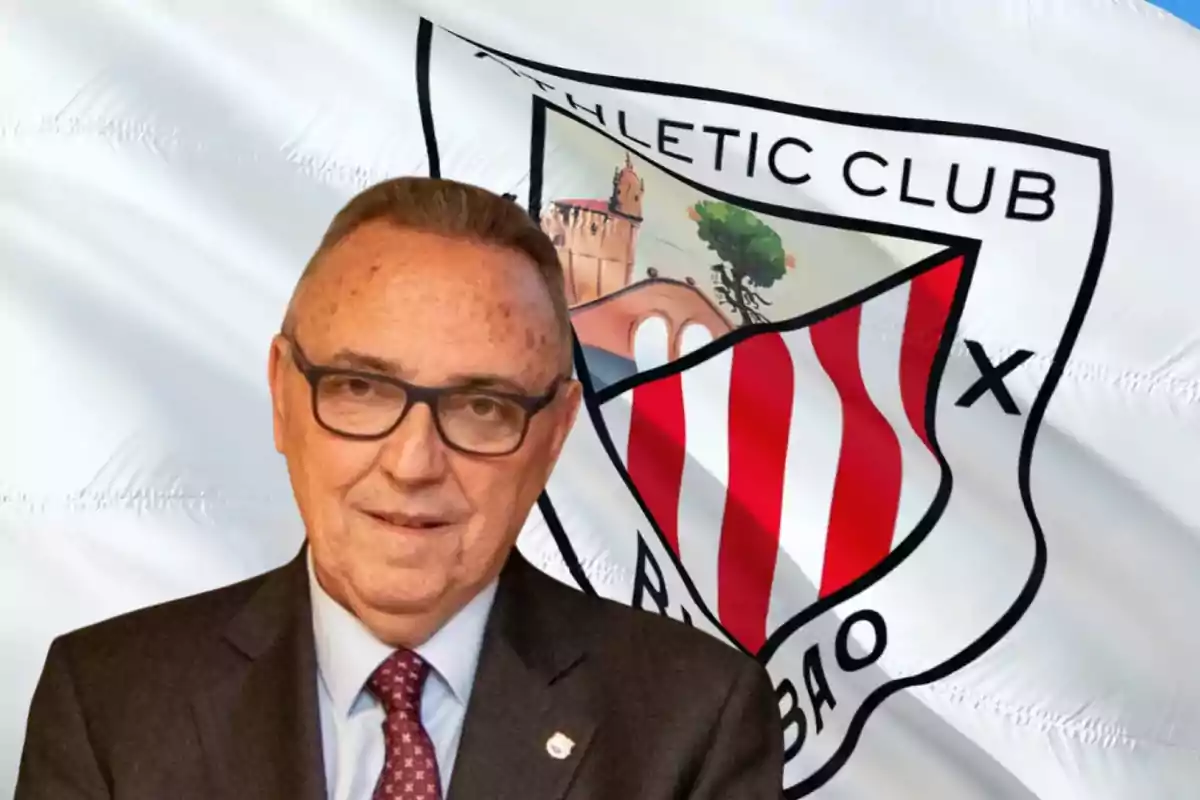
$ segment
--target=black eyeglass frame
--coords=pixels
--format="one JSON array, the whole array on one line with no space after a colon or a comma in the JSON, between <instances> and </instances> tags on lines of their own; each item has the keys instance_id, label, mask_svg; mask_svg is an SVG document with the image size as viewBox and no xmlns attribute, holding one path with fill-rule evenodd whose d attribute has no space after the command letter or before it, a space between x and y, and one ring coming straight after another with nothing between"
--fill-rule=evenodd
<instances>
[{"instance_id":1,"label":"black eyeglass frame","mask_svg":"<svg viewBox=\"0 0 1200 800\"><path fill-rule=\"evenodd\" d=\"M438 387L423 386L377 372L314 364L305 354L293 335L282 331L281 336L288 344L293 362L310 386L311 413L321 427L337 436L356 441L377 441L393 434L416 404L423 403L429 406L436 429L442 442L453 450L473 456L498 457L510 455L520 449L526 439L533 417L552 402L565 380L562 375L556 376L545 393L535 396L457 385ZM319 411L318 386L322 378L329 376L349 377L381 382L405 391L406 403L395 421L382 432L375 434L354 434L335 428L323 420ZM444 396L468 392L474 394L513 402L525 411L524 424L516 443L509 449L501 451L477 451L454 443L444 430L438 410L438 401Z\"/></svg>"}]
</instances>

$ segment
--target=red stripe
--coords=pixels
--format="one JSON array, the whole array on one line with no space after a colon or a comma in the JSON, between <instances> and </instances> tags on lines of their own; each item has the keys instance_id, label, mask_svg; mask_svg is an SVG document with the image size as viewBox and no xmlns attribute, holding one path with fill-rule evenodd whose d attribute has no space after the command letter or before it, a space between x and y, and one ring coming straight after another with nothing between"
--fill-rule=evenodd
<instances>
[{"instance_id":1,"label":"red stripe","mask_svg":"<svg viewBox=\"0 0 1200 800\"><path fill-rule=\"evenodd\" d=\"M754 653L765 643L767 616L778 553L785 470L794 391L794 370L789 351L781 335L772 333L754 336L733 348L729 404L729 476L718 558L718 614L725 628L744 646Z\"/></svg>"},{"instance_id":2,"label":"red stripe","mask_svg":"<svg viewBox=\"0 0 1200 800\"><path fill-rule=\"evenodd\" d=\"M678 520L679 500L686 453L685 423L681 375L677 374L636 386L633 391L633 401L626 463L631 479L648 508L649 514L657 524L673 550L679 554Z\"/></svg>"},{"instance_id":3,"label":"red stripe","mask_svg":"<svg viewBox=\"0 0 1200 800\"><path fill-rule=\"evenodd\" d=\"M901 450L897 436L869 396L860 370L859 347L861 307L854 307L811 327L811 339L818 359L838 392L843 412L842 438L828 527L820 595L825 596L851 583L881 561L890 550L898 509L902 473Z\"/></svg>"},{"instance_id":4,"label":"red stripe","mask_svg":"<svg viewBox=\"0 0 1200 800\"><path fill-rule=\"evenodd\" d=\"M951 306L965 260L961 255L939 266L921 274L911 282L900 357L900 382L903 403L907 417L913 429L932 450L925 416L928 390L937 351L946 327Z\"/></svg>"}]
</instances>

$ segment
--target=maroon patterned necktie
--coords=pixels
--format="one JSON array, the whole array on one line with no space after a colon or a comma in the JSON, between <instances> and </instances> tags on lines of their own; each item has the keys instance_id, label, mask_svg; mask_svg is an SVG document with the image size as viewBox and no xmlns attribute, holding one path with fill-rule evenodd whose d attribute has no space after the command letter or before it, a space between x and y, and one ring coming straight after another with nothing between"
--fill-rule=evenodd
<instances>
[{"instance_id":1,"label":"maroon patterned necktie","mask_svg":"<svg viewBox=\"0 0 1200 800\"><path fill-rule=\"evenodd\" d=\"M370 677L366 685L387 711L383 726L385 745L385 761L372 800L442 800L435 750L429 737L421 723L420 712L421 691L428 673L428 665L415 653L401 648L387 658Z\"/></svg>"}]
</instances>

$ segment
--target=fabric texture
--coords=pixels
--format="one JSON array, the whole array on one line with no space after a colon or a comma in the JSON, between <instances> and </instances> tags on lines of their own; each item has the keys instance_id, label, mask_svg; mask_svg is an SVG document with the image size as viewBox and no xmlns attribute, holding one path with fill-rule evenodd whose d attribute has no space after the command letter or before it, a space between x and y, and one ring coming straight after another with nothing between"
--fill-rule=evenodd
<instances>
[{"instance_id":1,"label":"fabric texture","mask_svg":"<svg viewBox=\"0 0 1200 800\"><path fill-rule=\"evenodd\" d=\"M0 3L0 226L0 333L7 375L0 434L0 797L12 797L31 698L42 675L35 716L58 704L57 741L34 739L32 763L58 753L59 799L124 781L129 751L102 752L121 699L126 734L174 732L180 772L205 752L239 764L244 757L195 736L190 708L163 720L161 689L222 674L234 681L214 691L228 714L243 656L216 641L217 602L177 626L195 638L138 638L163 665L135 696L94 659L91 636L51 645L65 631L242 580L286 562L303 537L285 466L272 444L263 362L296 280L333 215L357 190L397 174L442 175L509 195L554 226L574 275L580 373L594 388L519 545L533 566L575 587L737 637L768 668L784 711L790 799L1195 800L1200 793L1200 465L1200 158L1200 30L1141 0L739 2L486 0L227 4L180 0L98 3L39 0ZM958 281L925 281L929 257L959 257ZM535 762L553 731L580 736L559 722L529 738ZM239 741L256 740L257 710L248 708ZM1185 19L1195 0L1158 0ZM613 186L628 157L638 178ZM852 582L856 553L875 566Z\"/></svg>"}]
</instances>

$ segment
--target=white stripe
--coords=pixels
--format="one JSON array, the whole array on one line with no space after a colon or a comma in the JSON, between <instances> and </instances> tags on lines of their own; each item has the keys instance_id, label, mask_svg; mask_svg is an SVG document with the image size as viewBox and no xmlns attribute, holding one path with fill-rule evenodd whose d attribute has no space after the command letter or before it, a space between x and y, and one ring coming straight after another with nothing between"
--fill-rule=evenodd
<instances>
[{"instance_id":1,"label":"white stripe","mask_svg":"<svg viewBox=\"0 0 1200 800\"><path fill-rule=\"evenodd\" d=\"M717 606L719 549L728 482L728 427L730 384L733 355L732 347L683 372L681 376L686 432L687 455L682 474L679 513L679 543L681 560L700 594L715 613ZM680 346L681 356L712 341L711 333L702 325L688 325L683 330Z\"/></svg>"},{"instance_id":2,"label":"white stripe","mask_svg":"<svg viewBox=\"0 0 1200 800\"><path fill-rule=\"evenodd\" d=\"M903 334L911 285L906 283L868 302L863 306L859 342L860 369L869 397L897 435L902 455L901 487L898 513L892 541L893 547L905 538L929 509L935 495L940 478L939 466L908 420L901 391L900 362Z\"/></svg>"},{"instance_id":3,"label":"white stripe","mask_svg":"<svg viewBox=\"0 0 1200 800\"><path fill-rule=\"evenodd\" d=\"M615 449L617 458L622 465L627 464L627 458L631 424L633 391L627 391L606 401L601 407L601 412Z\"/></svg>"},{"instance_id":4,"label":"white stripe","mask_svg":"<svg viewBox=\"0 0 1200 800\"><path fill-rule=\"evenodd\" d=\"M768 630L772 630L800 610L816 600L824 562L829 518L841 447L843 416L840 398L832 382L819 363L807 329L784 333L783 338L792 357L794 377L791 426L786 461L780 535L780 551L768 614Z\"/></svg>"},{"instance_id":5,"label":"white stripe","mask_svg":"<svg viewBox=\"0 0 1200 800\"><path fill-rule=\"evenodd\" d=\"M633 337L633 354L638 372L643 372L665 364L670 360L669 355L670 334L668 324L662 316L650 315L639 323Z\"/></svg>"},{"instance_id":6,"label":"white stripe","mask_svg":"<svg viewBox=\"0 0 1200 800\"><path fill-rule=\"evenodd\" d=\"M633 356L639 372L667 363L669 351L669 332L665 321L660 316L651 316L642 321L634 332L633 343ZM610 399L602 405L601 412L612 441L618 461L627 468L634 392L629 389Z\"/></svg>"},{"instance_id":7,"label":"white stripe","mask_svg":"<svg viewBox=\"0 0 1200 800\"><path fill-rule=\"evenodd\" d=\"M669 351L668 327L662 317L652 316L642 321L634 332L633 341L633 356L639 372L667 363ZM604 403L601 410L620 463L627 466L628 452L632 413L633 391L626 391Z\"/></svg>"}]
</instances>

